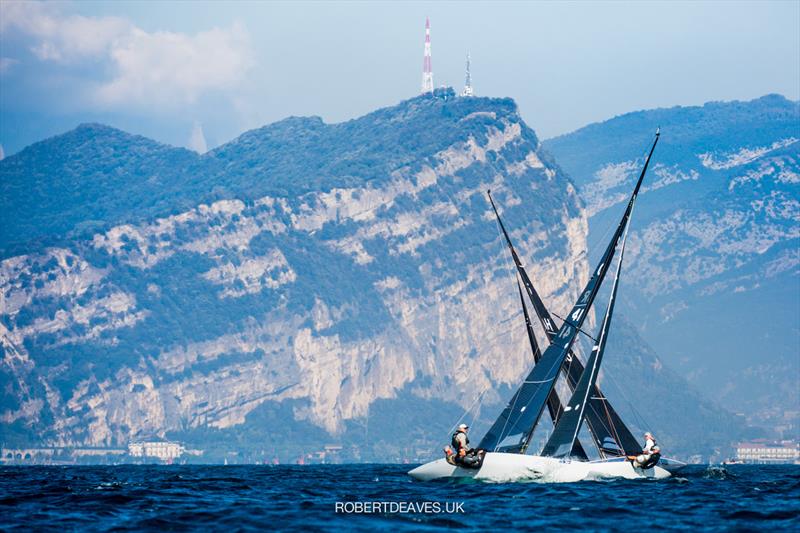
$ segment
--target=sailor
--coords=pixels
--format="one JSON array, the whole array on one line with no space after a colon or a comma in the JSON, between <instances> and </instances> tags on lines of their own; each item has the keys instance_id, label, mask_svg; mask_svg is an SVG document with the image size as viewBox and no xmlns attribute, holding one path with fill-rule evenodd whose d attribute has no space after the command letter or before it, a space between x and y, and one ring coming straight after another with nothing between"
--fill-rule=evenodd
<instances>
[{"instance_id":1,"label":"sailor","mask_svg":"<svg viewBox=\"0 0 800 533\"><path fill-rule=\"evenodd\" d=\"M652 454L652 448L656 445L656 441L651 432L646 432L644 435L645 440L645 444L643 450L643 454L648 455Z\"/></svg>"},{"instance_id":2,"label":"sailor","mask_svg":"<svg viewBox=\"0 0 800 533\"><path fill-rule=\"evenodd\" d=\"M480 465L481 459L469 446L469 439L467 433L470 427L462 423L458 427L451 440L451 444L455 455L454 459L455 463L470 468L474 468Z\"/></svg>"},{"instance_id":3,"label":"sailor","mask_svg":"<svg viewBox=\"0 0 800 533\"><path fill-rule=\"evenodd\" d=\"M454 451L458 456L463 457L470 450L469 445L469 439L467 435L469 428L467 425L462 423L458 427L451 440L451 444Z\"/></svg>"},{"instance_id":4,"label":"sailor","mask_svg":"<svg viewBox=\"0 0 800 533\"><path fill-rule=\"evenodd\" d=\"M645 469L655 466L660 458L660 450L652 433L648 432L644 433L645 443L641 454L634 457L629 457L632 461L633 466Z\"/></svg>"}]
</instances>

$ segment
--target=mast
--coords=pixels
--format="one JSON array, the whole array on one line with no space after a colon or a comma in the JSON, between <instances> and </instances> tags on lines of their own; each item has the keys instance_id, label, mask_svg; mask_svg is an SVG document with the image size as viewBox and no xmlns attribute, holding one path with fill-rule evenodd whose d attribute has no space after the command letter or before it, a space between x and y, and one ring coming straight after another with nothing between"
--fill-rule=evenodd
<instances>
[{"instance_id":1,"label":"mast","mask_svg":"<svg viewBox=\"0 0 800 533\"><path fill-rule=\"evenodd\" d=\"M595 387L590 398L586 418L589 429L599 453L603 457L608 455L619 456L638 453L640 446L636 439L598 387ZM489 199L521 279L539 320L550 342L557 332L553 319L533 285L512 243L500 216L490 191L487 192ZM574 390L584 370L584 366L571 349L566 360L571 362L565 369L566 378L570 391ZM527 314L523 299L523 311ZM580 457L580 455L573 452L573 456ZM540 360L537 355L534 361Z\"/></svg>"},{"instance_id":2,"label":"mast","mask_svg":"<svg viewBox=\"0 0 800 533\"><path fill-rule=\"evenodd\" d=\"M519 282L517 282L517 285L524 316L525 323L530 345L534 358L534 362L536 362L540 359L541 353L540 349L536 340L529 314L527 308Z\"/></svg>"},{"instance_id":3,"label":"mast","mask_svg":"<svg viewBox=\"0 0 800 533\"><path fill-rule=\"evenodd\" d=\"M614 308L629 225L628 223L620 246L619 257L611 292L610 298L601 327L598 339L594 346L586 367L567 405L554 430L542 451L541 455L559 458L568 456L577 437L583 421L591 391L595 388L598 375L605 349L612 316Z\"/></svg>"},{"instance_id":4,"label":"mast","mask_svg":"<svg viewBox=\"0 0 800 533\"><path fill-rule=\"evenodd\" d=\"M658 132L622 218L605 252L580 296L537 365L531 371L516 392L507 406L480 442L478 447L491 451L498 451L520 453L525 450L532 434L531 428L536 426L563 364L596 296L600 286L608 270L618 244L630 217L644 177L659 137Z\"/></svg>"},{"instance_id":5,"label":"mast","mask_svg":"<svg viewBox=\"0 0 800 533\"><path fill-rule=\"evenodd\" d=\"M541 352L535 337L531 321L519 282L517 282L517 285L526 325L526 329L528 336L535 363L538 362L541 356ZM554 424L554 426L563 410L560 400L555 390L553 390L547 402L548 411ZM571 456L581 459L588 460L588 457L581 443L576 439L571 448Z\"/></svg>"}]
</instances>

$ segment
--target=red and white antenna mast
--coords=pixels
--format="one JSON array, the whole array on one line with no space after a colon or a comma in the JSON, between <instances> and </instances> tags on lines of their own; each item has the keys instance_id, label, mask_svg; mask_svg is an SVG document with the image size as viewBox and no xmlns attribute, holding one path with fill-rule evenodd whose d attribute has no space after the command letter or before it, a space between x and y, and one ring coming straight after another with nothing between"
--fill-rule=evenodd
<instances>
[{"instance_id":1,"label":"red and white antenna mast","mask_svg":"<svg viewBox=\"0 0 800 533\"><path fill-rule=\"evenodd\" d=\"M431 55L430 26L429 20L426 16L426 24L423 68L422 85L421 90L422 94L431 93L434 91Z\"/></svg>"}]
</instances>

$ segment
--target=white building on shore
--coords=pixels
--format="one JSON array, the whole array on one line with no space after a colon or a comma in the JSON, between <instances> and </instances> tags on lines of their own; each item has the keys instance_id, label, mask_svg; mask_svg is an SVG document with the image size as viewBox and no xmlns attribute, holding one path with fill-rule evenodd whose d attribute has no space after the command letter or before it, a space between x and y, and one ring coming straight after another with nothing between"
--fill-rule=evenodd
<instances>
[{"instance_id":1,"label":"white building on shore","mask_svg":"<svg viewBox=\"0 0 800 533\"><path fill-rule=\"evenodd\" d=\"M128 444L128 452L131 457L140 457L138 458L153 457L165 461L170 462L179 457L186 451L182 444L166 441L135 441Z\"/></svg>"},{"instance_id":2,"label":"white building on shore","mask_svg":"<svg viewBox=\"0 0 800 533\"><path fill-rule=\"evenodd\" d=\"M796 442L790 441L783 441L779 443L775 443L763 441L758 441L754 442L746 442L737 444L736 455L737 460L747 463L754 464L800 464L800 448Z\"/></svg>"}]
</instances>

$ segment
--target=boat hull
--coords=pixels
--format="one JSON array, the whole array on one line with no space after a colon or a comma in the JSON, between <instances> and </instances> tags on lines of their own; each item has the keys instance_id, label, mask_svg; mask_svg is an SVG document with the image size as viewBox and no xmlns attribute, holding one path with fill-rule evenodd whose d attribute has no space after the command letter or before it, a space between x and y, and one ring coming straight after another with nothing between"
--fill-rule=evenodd
<instances>
[{"instance_id":1,"label":"boat hull","mask_svg":"<svg viewBox=\"0 0 800 533\"><path fill-rule=\"evenodd\" d=\"M621 478L628 479L664 479L671 476L670 472L658 466L645 470L634 468L630 461L623 459L604 460L587 462L566 460L549 457L490 452L486 454L481 469L469 469L451 465L444 458L424 464L410 471L409 475L415 479L424 481L449 478L472 478L476 480L495 482L573 482L588 480Z\"/></svg>"},{"instance_id":2,"label":"boat hull","mask_svg":"<svg viewBox=\"0 0 800 533\"><path fill-rule=\"evenodd\" d=\"M666 470L672 474L674 474L686 467L687 465L686 463L678 460L670 458L662 457L658 464L658 466Z\"/></svg>"}]
</instances>

